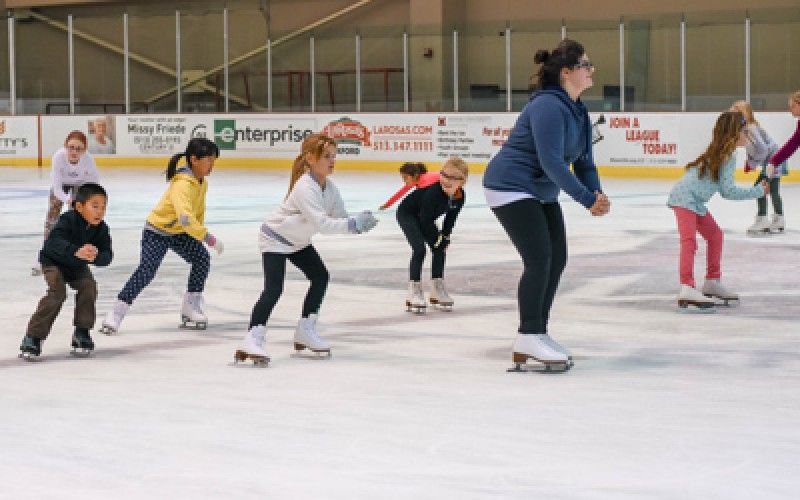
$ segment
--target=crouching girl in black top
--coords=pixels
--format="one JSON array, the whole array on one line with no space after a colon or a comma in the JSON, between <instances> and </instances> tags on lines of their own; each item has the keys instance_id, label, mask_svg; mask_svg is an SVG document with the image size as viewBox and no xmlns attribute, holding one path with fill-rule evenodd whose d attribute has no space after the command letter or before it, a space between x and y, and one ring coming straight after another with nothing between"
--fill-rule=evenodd
<instances>
[{"instance_id":1,"label":"crouching girl in black top","mask_svg":"<svg viewBox=\"0 0 800 500\"><path fill-rule=\"evenodd\" d=\"M468 176L468 167L461 158L453 157L446 162L441 169L439 182L412 192L399 204L396 217L412 249L409 271L409 293L406 302L407 310L424 311L427 305L420 280L427 244L430 248L433 256L431 273L433 286L429 298L431 304L449 308L454 304L447 293L443 279L446 249L450 241L450 236L459 213L464 204L465 196L463 188ZM436 221L441 215L445 215L441 230L436 226Z\"/></svg>"}]
</instances>

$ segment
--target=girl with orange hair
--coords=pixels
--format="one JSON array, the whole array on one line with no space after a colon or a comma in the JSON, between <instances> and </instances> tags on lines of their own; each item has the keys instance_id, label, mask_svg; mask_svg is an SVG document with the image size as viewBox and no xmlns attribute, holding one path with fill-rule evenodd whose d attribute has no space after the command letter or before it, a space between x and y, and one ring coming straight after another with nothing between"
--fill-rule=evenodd
<instances>
[{"instance_id":1,"label":"girl with orange hair","mask_svg":"<svg viewBox=\"0 0 800 500\"><path fill-rule=\"evenodd\" d=\"M270 359L266 351L266 324L276 303L282 294L287 260L300 269L310 282L294 337L294 347L298 352L308 348L311 352L330 355L332 347L319 336L316 326L319 310L326 291L329 275L324 263L311 242L312 236L317 233L337 234L344 233L360 234L369 231L377 224L377 220L368 210L351 217L347 213L341 196L335 184L329 177L334 172L336 145L334 139L321 134L311 134L305 138L292 167L288 192L282 204L266 218L260 229L259 238L264 276L264 289L253 308L248 332L235 353L235 361L253 360L255 364L266 365Z\"/></svg>"}]
</instances>

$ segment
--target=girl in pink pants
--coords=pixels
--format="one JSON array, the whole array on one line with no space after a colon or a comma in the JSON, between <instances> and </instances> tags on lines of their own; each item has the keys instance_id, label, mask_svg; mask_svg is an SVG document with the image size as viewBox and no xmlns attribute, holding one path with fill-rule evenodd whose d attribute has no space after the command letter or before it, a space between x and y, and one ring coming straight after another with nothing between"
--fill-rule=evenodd
<instances>
[{"instance_id":1,"label":"girl in pink pants","mask_svg":"<svg viewBox=\"0 0 800 500\"><path fill-rule=\"evenodd\" d=\"M744 132L745 119L741 113L728 111L721 114L714 127L712 140L705 152L687 165L685 174L672 189L667 203L674 211L680 236L680 288L678 302L681 307L692 305L700 307L710 307L715 297L724 301L738 300L738 295L724 288L720 283L723 234L705 205L717 191L723 198L736 200L755 199L765 195L769 188L766 181L749 188L737 187L734 182L735 164L735 148L746 144L747 136ZM697 289L693 274L695 253L697 249L696 235L698 231L707 243L707 261L705 281L701 292Z\"/></svg>"}]
</instances>

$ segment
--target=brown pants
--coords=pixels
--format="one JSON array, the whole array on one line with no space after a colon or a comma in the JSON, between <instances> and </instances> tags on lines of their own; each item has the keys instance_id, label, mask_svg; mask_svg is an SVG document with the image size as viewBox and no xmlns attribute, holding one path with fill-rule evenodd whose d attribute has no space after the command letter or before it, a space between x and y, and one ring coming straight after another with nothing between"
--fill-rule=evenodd
<instances>
[{"instance_id":1,"label":"brown pants","mask_svg":"<svg viewBox=\"0 0 800 500\"><path fill-rule=\"evenodd\" d=\"M57 266L45 266L42 270L44 278L48 286L45 296L40 300L37 308L29 322L26 335L44 340L49 334L52 326L67 296L66 285L77 291L73 324L77 327L91 329L94 325L96 317L95 305L97 296L97 285L88 267L78 273L72 281L65 282L64 276Z\"/></svg>"}]
</instances>

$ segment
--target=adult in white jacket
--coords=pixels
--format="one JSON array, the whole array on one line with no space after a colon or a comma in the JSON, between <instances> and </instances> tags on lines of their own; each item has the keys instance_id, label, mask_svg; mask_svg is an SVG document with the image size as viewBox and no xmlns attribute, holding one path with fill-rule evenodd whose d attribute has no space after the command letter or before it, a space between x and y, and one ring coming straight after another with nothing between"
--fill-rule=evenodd
<instances>
[{"instance_id":1,"label":"adult in white jacket","mask_svg":"<svg viewBox=\"0 0 800 500\"><path fill-rule=\"evenodd\" d=\"M76 130L68 134L64 143L64 147L60 148L53 154L51 164L51 186L49 194L48 207L44 228L44 239L46 240L50 232L57 222L65 204L70 208L72 201L72 197L79 187L87 182L99 183L99 174L94 159L87 151L87 138L83 132ZM32 275L41 275L41 266L37 263L32 268Z\"/></svg>"},{"instance_id":2,"label":"adult in white jacket","mask_svg":"<svg viewBox=\"0 0 800 500\"><path fill-rule=\"evenodd\" d=\"M308 349L313 352L330 355L330 345L319 337L316 327L318 313L326 290L329 277L326 267L311 242L312 236L317 233L339 234L344 233L361 234L373 228L378 221L368 210L351 217L347 213L339 191L329 176L333 171L336 152L335 140L321 134L313 134L306 137L301 146L301 154L295 159L292 169L288 193L281 206L268 216L260 228L259 239L264 275L264 289L253 308L248 332L235 353L235 361L251 359L258 364L265 364L270 360L266 350L266 325L272 310L282 294L287 259L303 272L310 282L294 337L295 350Z\"/></svg>"}]
</instances>

